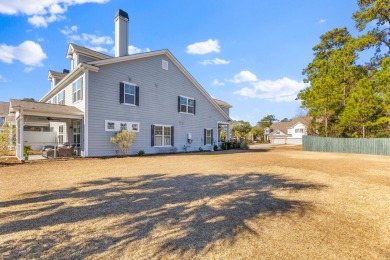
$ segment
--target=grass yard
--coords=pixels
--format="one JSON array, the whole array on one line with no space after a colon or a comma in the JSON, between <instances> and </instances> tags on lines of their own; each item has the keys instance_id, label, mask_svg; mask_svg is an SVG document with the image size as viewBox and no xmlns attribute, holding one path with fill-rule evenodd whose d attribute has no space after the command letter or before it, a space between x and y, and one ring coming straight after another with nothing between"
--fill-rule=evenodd
<instances>
[{"instance_id":1,"label":"grass yard","mask_svg":"<svg viewBox=\"0 0 390 260\"><path fill-rule=\"evenodd\" d=\"M0 166L0 259L30 258L103 259L195 259L281 259L390 259L390 157L380 156L302 152L295 148L288 147L242 152L222 152L179 155L101 159L85 159L51 160L14 165Z\"/></svg>"}]
</instances>

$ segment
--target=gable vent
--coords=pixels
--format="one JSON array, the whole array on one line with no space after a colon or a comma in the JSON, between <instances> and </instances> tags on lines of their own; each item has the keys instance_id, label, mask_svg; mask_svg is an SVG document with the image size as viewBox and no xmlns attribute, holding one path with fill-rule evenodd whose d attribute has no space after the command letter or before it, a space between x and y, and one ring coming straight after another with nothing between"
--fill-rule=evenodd
<instances>
[{"instance_id":1,"label":"gable vent","mask_svg":"<svg viewBox=\"0 0 390 260\"><path fill-rule=\"evenodd\" d=\"M168 70L168 61L164 60L162 60L162 69L167 70Z\"/></svg>"}]
</instances>

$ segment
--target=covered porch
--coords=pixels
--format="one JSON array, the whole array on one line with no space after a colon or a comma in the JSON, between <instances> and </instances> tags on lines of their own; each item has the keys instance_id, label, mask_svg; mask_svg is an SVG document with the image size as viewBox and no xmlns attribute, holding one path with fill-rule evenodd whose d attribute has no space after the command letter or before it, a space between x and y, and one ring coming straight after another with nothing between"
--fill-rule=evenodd
<instances>
[{"instance_id":1,"label":"covered porch","mask_svg":"<svg viewBox=\"0 0 390 260\"><path fill-rule=\"evenodd\" d=\"M24 147L29 145L36 155L41 151L43 156L55 158L61 156L60 145L72 146L72 153L63 153L68 156L84 156L84 143L83 138L84 134L84 112L77 108L72 106L35 102L16 100L10 100L10 112L14 117L14 123L16 126L16 145L15 147L17 159L24 160ZM45 153L45 150L50 151Z\"/></svg>"}]
</instances>

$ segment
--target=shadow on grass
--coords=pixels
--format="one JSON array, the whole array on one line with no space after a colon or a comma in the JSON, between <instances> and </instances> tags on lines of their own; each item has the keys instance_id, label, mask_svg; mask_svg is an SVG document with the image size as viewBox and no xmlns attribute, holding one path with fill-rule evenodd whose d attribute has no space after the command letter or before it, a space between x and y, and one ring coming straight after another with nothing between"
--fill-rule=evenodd
<instances>
[{"instance_id":1,"label":"shadow on grass","mask_svg":"<svg viewBox=\"0 0 390 260\"><path fill-rule=\"evenodd\" d=\"M1 218L8 217L12 219L0 224L0 255L6 258L23 257L70 257L83 258L109 250L124 251L132 242L141 243L161 226L170 231L165 235L161 233L158 246L151 256L157 257L167 253L175 253L181 255L187 252L198 253L220 239L224 239L233 243L235 235L245 231L256 233L247 225L245 221L261 216L272 216L277 214L304 213L311 208L310 204L301 201L278 198L273 195L273 191L282 189L297 192L308 189L320 189L324 186L299 182L268 174L256 173L249 173L238 175L210 175L192 174L173 176L163 174L147 175L135 178L111 178L82 183L70 189L52 190L26 194L19 200L0 202ZM115 218L122 215L119 223L107 224L106 229L115 231L102 234L77 234L84 237L75 244L72 239L79 240L68 228L86 221ZM22 231L34 232L36 238L5 239L10 235ZM56 254L50 249L54 247L58 248ZM54 232L52 226L58 227Z\"/></svg>"}]
</instances>

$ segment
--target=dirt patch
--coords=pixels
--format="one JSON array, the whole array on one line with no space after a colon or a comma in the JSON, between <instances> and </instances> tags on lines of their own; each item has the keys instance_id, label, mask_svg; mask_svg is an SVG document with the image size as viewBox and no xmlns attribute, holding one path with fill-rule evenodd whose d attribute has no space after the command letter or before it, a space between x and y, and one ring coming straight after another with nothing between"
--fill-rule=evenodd
<instances>
[{"instance_id":1,"label":"dirt patch","mask_svg":"<svg viewBox=\"0 0 390 260\"><path fill-rule=\"evenodd\" d=\"M151 259L194 258L228 259L289 258L341 258L390 259L390 157L302 152L293 147L273 147L261 150L237 151L125 158L48 160L0 168L0 254L3 259L26 258L85 258L96 259L119 258Z\"/></svg>"}]
</instances>

